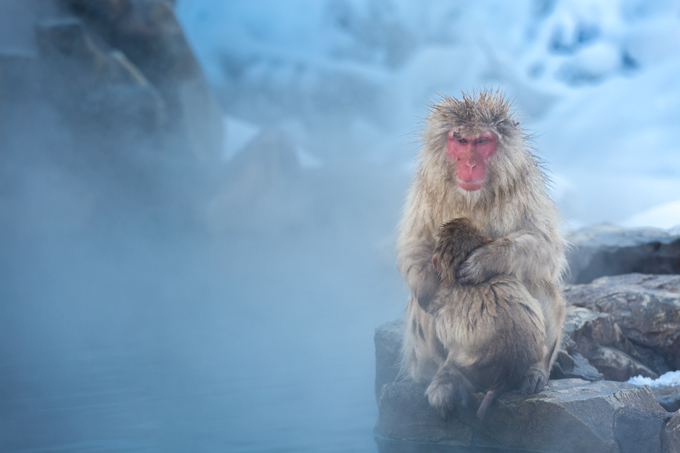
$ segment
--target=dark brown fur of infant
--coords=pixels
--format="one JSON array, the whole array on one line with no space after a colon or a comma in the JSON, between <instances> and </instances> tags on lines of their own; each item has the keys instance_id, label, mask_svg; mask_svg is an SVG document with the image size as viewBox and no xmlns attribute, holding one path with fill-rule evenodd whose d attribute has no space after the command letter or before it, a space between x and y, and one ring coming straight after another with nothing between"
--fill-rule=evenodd
<instances>
[{"instance_id":1,"label":"dark brown fur of infant","mask_svg":"<svg viewBox=\"0 0 680 453\"><path fill-rule=\"evenodd\" d=\"M426 391L430 404L438 410L443 417L448 417L458 404L467 405L471 391L487 392L477 412L478 419L483 418L488 408L498 395L516 386L531 366L546 355L544 318L539 303L515 277L508 275L496 275L484 282L476 284L460 284L457 277L458 268L473 251L490 243L490 239L486 238L467 218L458 218L443 225L440 229L433 257L433 263L441 279L441 284L433 300L425 310L434 317L433 343L437 344L440 361L439 368Z\"/></svg>"}]
</instances>

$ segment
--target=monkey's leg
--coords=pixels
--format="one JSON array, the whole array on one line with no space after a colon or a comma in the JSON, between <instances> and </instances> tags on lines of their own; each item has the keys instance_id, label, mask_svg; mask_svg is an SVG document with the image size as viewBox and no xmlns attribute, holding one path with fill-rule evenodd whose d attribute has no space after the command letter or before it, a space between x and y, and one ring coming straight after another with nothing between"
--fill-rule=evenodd
<instances>
[{"instance_id":1,"label":"monkey's leg","mask_svg":"<svg viewBox=\"0 0 680 453\"><path fill-rule=\"evenodd\" d=\"M428 398L429 404L436 409L445 420L451 415L458 404L467 407L470 398L470 394L474 392L474 387L464 375L459 370L449 355L449 357L435 376L425 393Z\"/></svg>"},{"instance_id":2,"label":"monkey's leg","mask_svg":"<svg viewBox=\"0 0 680 453\"><path fill-rule=\"evenodd\" d=\"M546 331L547 337L546 342L547 348L547 352L541 361L531 366L523 378L520 384L520 391L525 394L540 392L545 386L549 379L551 369L557 355L562 336L562 327L566 313L566 309L559 294L555 292L555 298L543 303L544 312L546 315ZM554 309L550 312L546 313L550 308Z\"/></svg>"},{"instance_id":3,"label":"monkey's leg","mask_svg":"<svg viewBox=\"0 0 680 453\"><path fill-rule=\"evenodd\" d=\"M520 392L526 394L537 393L543 390L549 379L550 369L558 351L557 342L555 342L547 355L539 362L528 369L520 384Z\"/></svg>"}]
</instances>

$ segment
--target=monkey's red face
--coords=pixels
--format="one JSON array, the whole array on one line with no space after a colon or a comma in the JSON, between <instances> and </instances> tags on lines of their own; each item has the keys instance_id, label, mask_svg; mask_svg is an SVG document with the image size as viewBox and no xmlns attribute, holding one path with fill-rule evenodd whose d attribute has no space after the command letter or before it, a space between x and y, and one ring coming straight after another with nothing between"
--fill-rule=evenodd
<instances>
[{"instance_id":1,"label":"monkey's red face","mask_svg":"<svg viewBox=\"0 0 680 453\"><path fill-rule=\"evenodd\" d=\"M454 163L459 186L466 191L475 191L481 189L484 182L486 170L486 164L489 158L495 154L496 148L496 137L494 133L490 131L485 131L477 135L471 136L462 136L456 130L452 130L448 133L447 140L447 153Z\"/></svg>"}]
</instances>

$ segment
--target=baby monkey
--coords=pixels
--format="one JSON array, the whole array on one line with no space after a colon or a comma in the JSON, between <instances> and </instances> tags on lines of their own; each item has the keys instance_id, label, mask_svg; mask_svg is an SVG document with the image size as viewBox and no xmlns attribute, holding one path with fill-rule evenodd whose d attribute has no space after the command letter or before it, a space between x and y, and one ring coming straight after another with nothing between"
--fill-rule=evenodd
<instances>
[{"instance_id":1,"label":"baby monkey","mask_svg":"<svg viewBox=\"0 0 680 453\"><path fill-rule=\"evenodd\" d=\"M539 303L516 278L508 275L497 275L479 284L465 285L458 282L457 273L460 266L472 251L487 244L491 241L466 218L457 218L443 225L440 230L433 257L433 263L441 279L441 286L427 309L434 319L434 328L431 340L439 354L439 368L426 391L430 404L446 418L458 403L466 407L472 390L486 392L476 415L481 420L496 397L517 385L530 367L546 355L544 318Z\"/></svg>"}]
</instances>

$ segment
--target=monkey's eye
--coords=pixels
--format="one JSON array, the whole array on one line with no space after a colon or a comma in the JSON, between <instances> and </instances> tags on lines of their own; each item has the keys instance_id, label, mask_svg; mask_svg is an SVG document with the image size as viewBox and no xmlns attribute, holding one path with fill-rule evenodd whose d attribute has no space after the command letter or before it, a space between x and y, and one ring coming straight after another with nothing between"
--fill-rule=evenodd
<instances>
[{"instance_id":1,"label":"monkey's eye","mask_svg":"<svg viewBox=\"0 0 680 453\"><path fill-rule=\"evenodd\" d=\"M458 142L462 144L466 144L467 142L467 140L463 138L459 139Z\"/></svg>"},{"instance_id":2,"label":"monkey's eye","mask_svg":"<svg viewBox=\"0 0 680 453\"><path fill-rule=\"evenodd\" d=\"M479 144L483 144L487 143L488 139L486 138L482 138L478 139L476 143Z\"/></svg>"}]
</instances>

